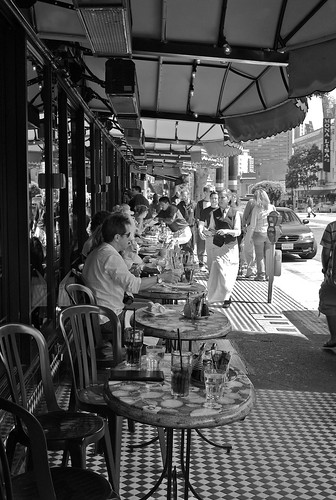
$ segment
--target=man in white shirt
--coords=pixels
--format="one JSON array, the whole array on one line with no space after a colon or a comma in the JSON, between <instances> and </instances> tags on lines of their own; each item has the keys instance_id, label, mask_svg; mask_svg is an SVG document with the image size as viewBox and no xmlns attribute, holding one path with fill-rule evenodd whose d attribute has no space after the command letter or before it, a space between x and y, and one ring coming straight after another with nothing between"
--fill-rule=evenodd
<instances>
[{"instance_id":1,"label":"man in white shirt","mask_svg":"<svg viewBox=\"0 0 336 500\"><path fill-rule=\"evenodd\" d=\"M85 283L93 292L99 305L108 307L120 316L124 308L124 293L127 292L134 294L151 287L156 284L158 280L158 276L142 278L136 277L129 271L126 263L120 253L124 251L131 243L134 237L135 226L132 220L120 213L114 213L104 221L102 228L102 234L104 242L92 251L87 258L83 270L83 278ZM167 282L177 282L179 277L171 271L160 274L160 278Z\"/></svg>"}]
</instances>

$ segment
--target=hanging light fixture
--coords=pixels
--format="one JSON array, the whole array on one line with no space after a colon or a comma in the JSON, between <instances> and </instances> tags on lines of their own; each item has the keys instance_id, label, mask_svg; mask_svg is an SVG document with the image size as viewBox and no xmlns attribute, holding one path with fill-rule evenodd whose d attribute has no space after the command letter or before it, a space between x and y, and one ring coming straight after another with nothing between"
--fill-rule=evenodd
<instances>
[{"instance_id":1,"label":"hanging light fixture","mask_svg":"<svg viewBox=\"0 0 336 500\"><path fill-rule=\"evenodd\" d=\"M222 42L222 47L224 51L225 55L230 55L232 51L232 47L231 46L227 41L225 36L224 35Z\"/></svg>"}]
</instances>

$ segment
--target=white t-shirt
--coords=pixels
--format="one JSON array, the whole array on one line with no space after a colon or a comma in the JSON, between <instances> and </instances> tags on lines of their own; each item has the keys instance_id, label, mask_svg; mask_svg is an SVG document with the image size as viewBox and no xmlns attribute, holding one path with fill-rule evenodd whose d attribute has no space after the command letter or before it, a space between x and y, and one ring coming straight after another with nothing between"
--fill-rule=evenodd
<instances>
[{"instance_id":1,"label":"white t-shirt","mask_svg":"<svg viewBox=\"0 0 336 500\"><path fill-rule=\"evenodd\" d=\"M256 206L255 205L252 211L250 228L252 232L265 233L267 233L268 224L267 217L269 213L275 210L275 209L274 205L270 204L267 210L262 207Z\"/></svg>"},{"instance_id":2,"label":"white t-shirt","mask_svg":"<svg viewBox=\"0 0 336 500\"><path fill-rule=\"evenodd\" d=\"M89 254L85 262L82 275L85 283L93 292L97 300L98 305L109 307L118 315L122 312L124 305L123 300L125 291L134 293L138 293L141 283L141 278L137 278L129 271L125 262L121 255L116 251L114 247L107 243L103 243Z\"/></svg>"}]
</instances>

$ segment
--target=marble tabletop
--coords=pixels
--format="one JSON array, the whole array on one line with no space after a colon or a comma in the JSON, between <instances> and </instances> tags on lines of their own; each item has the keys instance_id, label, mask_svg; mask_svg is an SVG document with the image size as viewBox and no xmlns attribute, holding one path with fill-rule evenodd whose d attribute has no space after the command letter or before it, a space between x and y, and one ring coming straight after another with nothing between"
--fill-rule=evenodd
<instances>
[{"instance_id":1,"label":"marble tabletop","mask_svg":"<svg viewBox=\"0 0 336 500\"><path fill-rule=\"evenodd\" d=\"M151 289L139 291L137 296L154 300L186 300L190 296L191 298L196 296L201 295L207 291L206 287L198 282L192 281L191 283L187 283L179 282L174 284L164 283L155 285L151 287Z\"/></svg>"},{"instance_id":2,"label":"marble tabletop","mask_svg":"<svg viewBox=\"0 0 336 500\"><path fill-rule=\"evenodd\" d=\"M225 314L211 309L209 316L193 320L183 316L183 305L169 305L165 306L165 313L155 315L149 312L147 307L141 308L136 311L135 317L136 325L145 329L145 335L150 335L156 337L170 339L178 339L177 332L179 329L181 340L203 340L224 337L231 331L231 323Z\"/></svg>"},{"instance_id":3,"label":"marble tabletop","mask_svg":"<svg viewBox=\"0 0 336 500\"><path fill-rule=\"evenodd\" d=\"M255 391L253 385L247 376L234 367L230 369L229 379L226 385L223 397L218 400L218 407L209 409L204 406L206 400L204 387L198 387L191 385L189 396L175 398L171 396L170 373L170 355L166 354L161 367L165 376L164 382L142 382L134 381L130 382L110 381L106 383L104 392L106 401L110 408L119 415L150 425L161 427L180 428L188 429L214 427L231 423L243 419L251 410L255 402Z\"/></svg>"}]
</instances>

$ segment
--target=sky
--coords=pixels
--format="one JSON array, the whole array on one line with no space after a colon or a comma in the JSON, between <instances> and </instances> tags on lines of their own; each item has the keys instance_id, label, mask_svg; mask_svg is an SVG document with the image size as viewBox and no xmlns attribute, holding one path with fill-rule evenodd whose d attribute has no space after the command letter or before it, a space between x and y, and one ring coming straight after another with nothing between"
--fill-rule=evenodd
<instances>
[{"instance_id":1,"label":"sky","mask_svg":"<svg viewBox=\"0 0 336 500\"><path fill-rule=\"evenodd\" d=\"M323 122L322 103L321 99L317 97L314 97L308 100L308 107L309 109L305 119L305 123L312 121L315 130L322 127L323 126ZM336 89L329 93L332 96L336 99Z\"/></svg>"}]
</instances>

